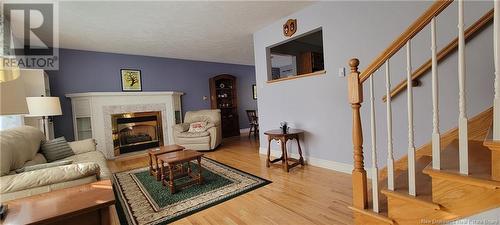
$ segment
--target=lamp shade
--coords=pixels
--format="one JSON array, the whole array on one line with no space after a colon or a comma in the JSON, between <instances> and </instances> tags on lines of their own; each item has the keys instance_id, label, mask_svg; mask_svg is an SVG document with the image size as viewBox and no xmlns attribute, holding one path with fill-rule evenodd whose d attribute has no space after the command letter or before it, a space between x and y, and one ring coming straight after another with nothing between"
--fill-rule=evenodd
<instances>
[{"instance_id":1,"label":"lamp shade","mask_svg":"<svg viewBox=\"0 0 500 225\"><path fill-rule=\"evenodd\" d=\"M24 81L20 78L12 80L0 82L0 115L11 115L28 114L28 110L26 102L26 98L24 85Z\"/></svg>"},{"instance_id":2,"label":"lamp shade","mask_svg":"<svg viewBox=\"0 0 500 225\"><path fill-rule=\"evenodd\" d=\"M35 117L36 116L53 116L62 115L62 114L59 97L26 97L26 99L29 111L29 116Z\"/></svg>"}]
</instances>

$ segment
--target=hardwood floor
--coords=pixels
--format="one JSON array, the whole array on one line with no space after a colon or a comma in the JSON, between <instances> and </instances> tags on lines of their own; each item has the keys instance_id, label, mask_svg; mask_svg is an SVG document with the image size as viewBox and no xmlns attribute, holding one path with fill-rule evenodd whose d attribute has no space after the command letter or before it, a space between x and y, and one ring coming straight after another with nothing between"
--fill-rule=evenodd
<instances>
[{"instance_id":1,"label":"hardwood floor","mask_svg":"<svg viewBox=\"0 0 500 225\"><path fill-rule=\"evenodd\" d=\"M352 213L347 206L352 204L351 175L307 165L303 168L299 167L293 168L288 174L280 167L266 168L265 156L258 153L259 143L253 137L241 136L223 140L223 145L213 152L207 152L205 156L244 171L272 181L273 183L179 220L173 223L178 225L183 224L201 225L208 224L247 224L251 225L260 224L269 224L332 225L353 224ZM134 168L145 167L148 163L146 155L145 156L117 160L108 162L110 168L113 172L129 170ZM114 224L120 224L114 214Z\"/></svg>"}]
</instances>

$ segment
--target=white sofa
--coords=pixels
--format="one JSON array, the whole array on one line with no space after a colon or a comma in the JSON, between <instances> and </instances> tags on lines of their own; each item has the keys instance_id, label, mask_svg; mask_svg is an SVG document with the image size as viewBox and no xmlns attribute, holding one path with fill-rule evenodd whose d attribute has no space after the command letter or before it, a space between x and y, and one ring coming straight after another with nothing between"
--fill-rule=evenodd
<instances>
[{"instance_id":1,"label":"white sofa","mask_svg":"<svg viewBox=\"0 0 500 225\"><path fill-rule=\"evenodd\" d=\"M91 139L73 142L69 142L69 144L75 154L62 160L71 160L72 164L41 169L25 172L16 172L16 170L29 166L47 163L46 159L40 152L40 146L45 141L45 137L41 131L36 128L27 126L17 128L11 129L0 132L0 202L2 202L60 189L79 185L94 182L101 179L106 179L110 177L110 173L103 154L96 150L96 146L95 141Z\"/></svg>"}]
</instances>

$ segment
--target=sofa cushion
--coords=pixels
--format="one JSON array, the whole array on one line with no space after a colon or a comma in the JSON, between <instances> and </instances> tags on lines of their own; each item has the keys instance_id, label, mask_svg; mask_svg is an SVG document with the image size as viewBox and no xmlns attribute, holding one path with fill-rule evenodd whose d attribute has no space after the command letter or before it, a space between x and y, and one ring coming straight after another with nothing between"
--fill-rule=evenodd
<instances>
[{"instance_id":1,"label":"sofa cushion","mask_svg":"<svg viewBox=\"0 0 500 225\"><path fill-rule=\"evenodd\" d=\"M60 137L55 139L44 142L41 147L42 152L47 160L48 162L52 162L58 160L66 158L70 156L74 155L74 153L64 137Z\"/></svg>"},{"instance_id":2,"label":"sofa cushion","mask_svg":"<svg viewBox=\"0 0 500 225\"><path fill-rule=\"evenodd\" d=\"M47 163L47 161L43 155L44 154L38 153L33 157L33 159L29 161L28 161L24 164L22 168L29 166L31 166L41 164Z\"/></svg>"},{"instance_id":3,"label":"sofa cushion","mask_svg":"<svg viewBox=\"0 0 500 225\"><path fill-rule=\"evenodd\" d=\"M72 160L74 164L81 163L95 163L99 165L100 169L100 174L99 178L103 179L110 178L111 174L107 166L107 164L106 160L104 156L101 152L97 151L92 151L86 153L74 155L64 159L65 160ZM60 160L58 161L62 161L64 160Z\"/></svg>"},{"instance_id":4,"label":"sofa cushion","mask_svg":"<svg viewBox=\"0 0 500 225\"><path fill-rule=\"evenodd\" d=\"M190 138L182 137L177 137L177 141L179 144L180 145L187 148L185 145L188 144L205 144L209 145L210 143L210 139L211 139L209 135L208 136L198 137L188 137Z\"/></svg>"},{"instance_id":5,"label":"sofa cushion","mask_svg":"<svg viewBox=\"0 0 500 225\"><path fill-rule=\"evenodd\" d=\"M20 173L32 171L37 170L54 167L58 166L62 166L71 164L74 162L71 160L66 160L62 161L49 163L40 164L29 166L27 166L16 170L15 169L16 173Z\"/></svg>"},{"instance_id":6,"label":"sofa cushion","mask_svg":"<svg viewBox=\"0 0 500 225\"><path fill-rule=\"evenodd\" d=\"M178 137L183 138L193 138L209 136L210 134L209 132L205 131L201 132L186 132L180 133L176 136Z\"/></svg>"},{"instance_id":7,"label":"sofa cushion","mask_svg":"<svg viewBox=\"0 0 500 225\"><path fill-rule=\"evenodd\" d=\"M0 193L5 193L23 190L47 185L74 180L89 176L95 176L99 174L99 166L95 163L82 163L78 164L73 164L62 166L54 167L26 172L18 174L0 177L0 183L2 184L0 187Z\"/></svg>"},{"instance_id":8,"label":"sofa cushion","mask_svg":"<svg viewBox=\"0 0 500 225\"><path fill-rule=\"evenodd\" d=\"M206 131L206 128L207 122L203 122L203 121L201 122L197 122L191 123L189 128L188 132L193 133L201 132Z\"/></svg>"},{"instance_id":9,"label":"sofa cushion","mask_svg":"<svg viewBox=\"0 0 500 225\"><path fill-rule=\"evenodd\" d=\"M33 127L27 126L23 126L21 127L0 131L0 168L1 176L9 174L11 170L22 168L26 162L32 160L40 149L40 145L45 138L44 134L38 129Z\"/></svg>"},{"instance_id":10,"label":"sofa cushion","mask_svg":"<svg viewBox=\"0 0 500 225\"><path fill-rule=\"evenodd\" d=\"M76 141L72 142L68 142L68 143L72 150L75 154L80 154L96 150L96 143L94 139L86 139L84 140Z\"/></svg>"},{"instance_id":11,"label":"sofa cushion","mask_svg":"<svg viewBox=\"0 0 500 225\"><path fill-rule=\"evenodd\" d=\"M87 176L74 180L51 184L17 191L4 193L1 194L0 202L4 202L17 199L31 196L45 193L50 192L56 190L72 187L78 186L90 183L96 182L97 180L96 176Z\"/></svg>"}]
</instances>

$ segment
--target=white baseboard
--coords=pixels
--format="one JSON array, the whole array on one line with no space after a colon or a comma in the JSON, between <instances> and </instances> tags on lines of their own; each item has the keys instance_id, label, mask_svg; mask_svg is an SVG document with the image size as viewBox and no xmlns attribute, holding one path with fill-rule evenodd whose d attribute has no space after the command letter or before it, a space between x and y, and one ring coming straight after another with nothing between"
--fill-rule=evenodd
<instances>
[{"instance_id":1,"label":"white baseboard","mask_svg":"<svg viewBox=\"0 0 500 225\"><path fill-rule=\"evenodd\" d=\"M352 174L353 166L354 165L344 163L327 160L308 156L304 156L304 159L306 164L323 168L349 174ZM276 157L280 157L281 155L281 150L279 150L271 149L271 156ZM259 148L259 153L263 155L267 155L267 148L261 148L263 147ZM295 158L299 158L299 157L298 153L293 153L292 152L291 157ZM371 172L367 170L367 177L370 178L371 176Z\"/></svg>"}]
</instances>

